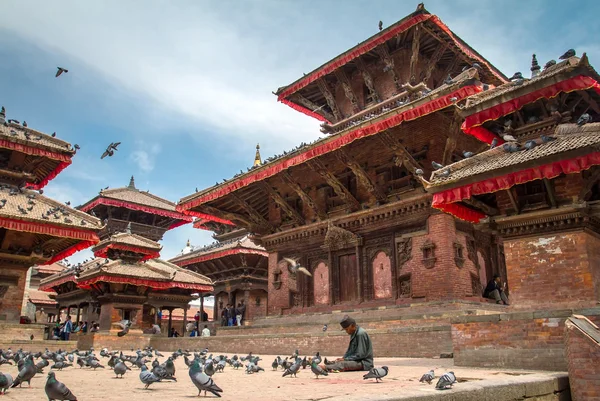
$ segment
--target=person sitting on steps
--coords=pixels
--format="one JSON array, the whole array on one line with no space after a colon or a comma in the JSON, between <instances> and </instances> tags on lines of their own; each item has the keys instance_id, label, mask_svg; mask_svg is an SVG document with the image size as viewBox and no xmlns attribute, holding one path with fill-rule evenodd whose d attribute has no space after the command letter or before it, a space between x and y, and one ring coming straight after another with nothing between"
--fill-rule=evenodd
<instances>
[{"instance_id":1,"label":"person sitting on steps","mask_svg":"<svg viewBox=\"0 0 600 401\"><path fill-rule=\"evenodd\" d=\"M485 299L486 298L495 300L497 304L503 303L505 305L509 305L509 302L504 290L506 286L505 282L502 286L500 275L495 274L492 279L488 284L484 291L483 295Z\"/></svg>"},{"instance_id":2,"label":"person sitting on steps","mask_svg":"<svg viewBox=\"0 0 600 401\"><path fill-rule=\"evenodd\" d=\"M349 345L347 350L343 357L335 360L335 362L329 362L325 359L325 363L321 367L328 371L338 371L336 372L370 370L373 366L373 350L372 343L366 331L357 325L355 320L346 314L340 323L342 330L351 336Z\"/></svg>"}]
</instances>

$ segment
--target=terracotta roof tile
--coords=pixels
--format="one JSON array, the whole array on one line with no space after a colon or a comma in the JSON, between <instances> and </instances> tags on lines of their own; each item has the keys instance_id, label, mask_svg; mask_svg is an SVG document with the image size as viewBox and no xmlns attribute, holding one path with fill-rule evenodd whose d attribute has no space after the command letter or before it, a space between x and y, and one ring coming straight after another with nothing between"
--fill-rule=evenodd
<instances>
[{"instance_id":1,"label":"terracotta roof tile","mask_svg":"<svg viewBox=\"0 0 600 401\"><path fill-rule=\"evenodd\" d=\"M111 236L111 237L100 242L94 246L94 249L99 249L104 247L110 243L118 243L136 247L141 247L159 251L162 249L162 246L156 242L136 234L123 233L119 233Z\"/></svg>"},{"instance_id":2,"label":"terracotta roof tile","mask_svg":"<svg viewBox=\"0 0 600 401\"><path fill-rule=\"evenodd\" d=\"M56 300L50 298L51 295L57 295L53 292L49 292L41 291L33 289L29 289L28 292L29 292L28 297L30 301L35 304L43 304L56 305Z\"/></svg>"},{"instance_id":3,"label":"terracotta roof tile","mask_svg":"<svg viewBox=\"0 0 600 401\"><path fill-rule=\"evenodd\" d=\"M553 136L557 138L556 140L538 145L532 149L509 153L504 150L502 146L480 153L470 158L459 161L444 168L433 172L431 179L427 188L446 185L458 182L468 177L472 177L538 159L542 159L549 156L580 149L596 147L600 145L600 123L591 123L580 127L575 124L562 124L556 127ZM442 175L446 168L450 168L451 174L447 176Z\"/></svg>"},{"instance_id":4,"label":"terracotta roof tile","mask_svg":"<svg viewBox=\"0 0 600 401\"><path fill-rule=\"evenodd\" d=\"M12 123L7 126L0 124L0 138L33 147L40 148L44 148L53 151L73 155L75 152L69 143L36 130L13 123ZM30 135L30 140L25 136L25 132Z\"/></svg>"},{"instance_id":5,"label":"terracotta roof tile","mask_svg":"<svg viewBox=\"0 0 600 401\"><path fill-rule=\"evenodd\" d=\"M60 263L56 262L49 265L41 265L35 266L35 270L42 274L53 274L61 272L66 269L67 269L67 267Z\"/></svg>"},{"instance_id":6,"label":"terracotta roof tile","mask_svg":"<svg viewBox=\"0 0 600 401\"><path fill-rule=\"evenodd\" d=\"M0 206L5 199L5 204L0 209L0 217L8 218L26 221L31 221L39 223L56 225L96 231L102 229L102 224L99 219L44 196L34 191L24 189L19 193L14 186L0 185ZM48 214L51 209L57 210L60 208L56 213Z\"/></svg>"},{"instance_id":7,"label":"terracotta roof tile","mask_svg":"<svg viewBox=\"0 0 600 401\"><path fill-rule=\"evenodd\" d=\"M126 187L111 189L101 191L98 197L108 198L152 207L171 211L175 211L176 204L172 202L147 192L141 191L136 188Z\"/></svg>"}]
</instances>

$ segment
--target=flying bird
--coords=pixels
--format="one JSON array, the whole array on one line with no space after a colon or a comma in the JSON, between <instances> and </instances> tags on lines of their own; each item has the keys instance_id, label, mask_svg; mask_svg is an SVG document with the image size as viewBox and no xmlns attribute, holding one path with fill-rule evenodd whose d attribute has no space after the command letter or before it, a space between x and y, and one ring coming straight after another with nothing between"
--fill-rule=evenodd
<instances>
[{"instance_id":1,"label":"flying bird","mask_svg":"<svg viewBox=\"0 0 600 401\"><path fill-rule=\"evenodd\" d=\"M118 323L122 329L123 330L117 333L118 337L122 337L128 334L130 328L132 324L132 322L128 320L123 320L119 322Z\"/></svg>"},{"instance_id":2,"label":"flying bird","mask_svg":"<svg viewBox=\"0 0 600 401\"><path fill-rule=\"evenodd\" d=\"M300 266L297 259L285 258L283 258L286 262L288 265L288 269L291 273L296 274L297 272L301 272L306 275L308 276L312 276L312 274L304 267Z\"/></svg>"},{"instance_id":3,"label":"flying bird","mask_svg":"<svg viewBox=\"0 0 600 401\"><path fill-rule=\"evenodd\" d=\"M57 71L55 77L59 77L64 71L64 73L68 73L68 70L64 68L60 67L57 67Z\"/></svg>"},{"instance_id":4,"label":"flying bird","mask_svg":"<svg viewBox=\"0 0 600 401\"><path fill-rule=\"evenodd\" d=\"M108 156L111 157L115 154L113 153L119 149L117 148L121 143L122 142L118 142L114 143L114 142L108 146L103 154L102 153L101 159L102 159Z\"/></svg>"},{"instance_id":5,"label":"flying bird","mask_svg":"<svg viewBox=\"0 0 600 401\"><path fill-rule=\"evenodd\" d=\"M563 55L559 57L559 59L564 60L569 59L567 58L573 57L577 54L576 53L574 49L568 49Z\"/></svg>"}]
</instances>

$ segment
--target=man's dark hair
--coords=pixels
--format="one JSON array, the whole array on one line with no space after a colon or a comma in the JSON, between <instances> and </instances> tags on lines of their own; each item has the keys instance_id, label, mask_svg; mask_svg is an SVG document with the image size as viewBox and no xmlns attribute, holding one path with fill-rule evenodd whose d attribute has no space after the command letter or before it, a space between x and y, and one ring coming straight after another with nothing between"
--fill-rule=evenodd
<instances>
[{"instance_id":1,"label":"man's dark hair","mask_svg":"<svg viewBox=\"0 0 600 401\"><path fill-rule=\"evenodd\" d=\"M493 277L493 279L500 278L500 275L496 274L494 274Z\"/></svg>"}]
</instances>

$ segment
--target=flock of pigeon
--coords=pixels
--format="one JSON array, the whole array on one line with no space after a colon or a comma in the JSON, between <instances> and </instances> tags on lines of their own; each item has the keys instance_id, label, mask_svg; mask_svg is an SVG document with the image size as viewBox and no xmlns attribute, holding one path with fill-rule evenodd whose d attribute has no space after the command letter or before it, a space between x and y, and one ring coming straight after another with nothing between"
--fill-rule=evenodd
<instances>
[{"instance_id":1,"label":"flock of pigeon","mask_svg":"<svg viewBox=\"0 0 600 401\"><path fill-rule=\"evenodd\" d=\"M259 364L261 358L250 353L240 358L237 354L230 358L225 355L212 356L207 349L192 353L180 349L170 355L161 364L157 358L165 358L158 350L149 347L143 350L138 349L134 355L126 355L121 351L110 351L105 348L100 351L99 356L109 360L103 365L96 356L93 347L88 351L75 350L70 352L59 350L55 352L50 351L31 353L20 350L13 353L10 348L5 351L0 349L0 366L4 364L17 365L19 373L14 379L9 373L0 373L0 395L5 394L8 389L20 387L26 382L30 388L32 379L39 374L43 374L45 368L50 367L44 389L49 400L77 400L77 398L65 384L57 380L55 371L60 371L78 365L80 369L86 368L91 370L111 368L117 378L123 378L134 368L139 371L138 377L144 389L148 389L152 384L167 381L177 382L174 360L183 357L191 381L199 391L198 395L210 393L220 398L223 391L213 380L213 376L229 367L236 370L243 367L247 375L265 371ZM297 377L300 370L309 367L317 379L321 376L328 376L328 372L319 366L322 360L318 351L314 357L301 358L297 349L291 357L282 358L277 356L272 364L272 371L283 370L282 377L291 376ZM362 379L374 379L378 382L388 375L389 369L386 365L379 368L373 367ZM440 377L436 385L436 389L447 389L457 382L454 372L448 372ZM431 384L436 377L432 369L421 377L420 382ZM327 358L323 360L327 365Z\"/></svg>"}]
</instances>

